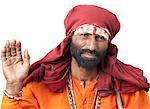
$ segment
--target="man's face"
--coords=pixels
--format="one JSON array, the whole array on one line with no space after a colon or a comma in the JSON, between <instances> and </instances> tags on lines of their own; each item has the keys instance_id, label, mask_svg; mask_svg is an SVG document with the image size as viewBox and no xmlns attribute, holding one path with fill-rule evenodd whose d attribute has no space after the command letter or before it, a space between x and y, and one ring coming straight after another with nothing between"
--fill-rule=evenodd
<instances>
[{"instance_id":1,"label":"man's face","mask_svg":"<svg viewBox=\"0 0 150 109\"><path fill-rule=\"evenodd\" d=\"M107 52L108 45L108 41L103 35L99 35L95 34L94 35L90 33L83 33L79 34L73 35L71 44L70 49L71 54L76 61L79 67L81 67L87 69L91 69L97 67L98 63L99 65L100 63L104 58Z\"/></svg>"}]
</instances>

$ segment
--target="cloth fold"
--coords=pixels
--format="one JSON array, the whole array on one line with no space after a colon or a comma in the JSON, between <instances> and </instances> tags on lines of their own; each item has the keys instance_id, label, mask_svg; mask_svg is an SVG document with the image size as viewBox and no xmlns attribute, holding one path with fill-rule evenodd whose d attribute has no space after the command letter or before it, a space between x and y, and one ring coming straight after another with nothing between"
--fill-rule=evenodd
<instances>
[{"instance_id":1,"label":"cloth fold","mask_svg":"<svg viewBox=\"0 0 150 109\"><path fill-rule=\"evenodd\" d=\"M71 39L72 36L75 29L79 26L83 24L92 24L108 29L111 35L109 40L112 40L117 33L118 33L120 28L120 24L116 16L116 15L105 9L94 5L78 5L71 9L65 19L66 37L56 48L51 51L44 57L40 60L31 65L28 75L28 77L24 80L23 85L24 86L28 83L32 81L40 81L44 83L48 87L50 91L55 92L61 92L65 86L66 84L66 79L68 74L71 73L70 67L71 63L70 45ZM134 91L141 90L145 89L144 90L148 91L150 85L147 81L147 80L143 75L143 71L140 69L124 63L117 59L117 55L118 51L117 46L109 42L109 45L107 54L104 60L99 67L99 73L100 75L98 80L97 87L98 90L103 92L104 91L106 93L102 93L102 96L108 95L107 90L108 92L119 91L125 93L136 92Z\"/></svg>"}]
</instances>

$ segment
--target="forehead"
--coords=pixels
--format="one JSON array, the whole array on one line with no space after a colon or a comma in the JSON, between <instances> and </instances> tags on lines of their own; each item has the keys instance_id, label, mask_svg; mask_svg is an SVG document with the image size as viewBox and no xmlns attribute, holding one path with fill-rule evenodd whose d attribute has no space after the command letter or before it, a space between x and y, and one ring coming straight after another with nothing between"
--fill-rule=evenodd
<instances>
[{"instance_id":1,"label":"forehead","mask_svg":"<svg viewBox=\"0 0 150 109\"><path fill-rule=\"evenodd\" d=\"M109 31L108 30L108 29L101 27L96 26L92 24L85 24L80 26L74 30L74 35L78 34L79 33L84 33L82 32L87 33L94 33L94 32L98 34L103 33L110 35Z\"/></svg>"},{"instance_id":2,"label":"forehead","mask_svg":"<svg viewBox=\"0 0 150 109\"><path fill-rule=\"evenodd\" d=\"M79 35L86 33L88 33L94 35L99 35L104 37L108 40L109 40L110 34L108 30L108 29L96 26L92 24L85 24L80 26L74 30L74 36Z\"/></svg>"}]
</instances>

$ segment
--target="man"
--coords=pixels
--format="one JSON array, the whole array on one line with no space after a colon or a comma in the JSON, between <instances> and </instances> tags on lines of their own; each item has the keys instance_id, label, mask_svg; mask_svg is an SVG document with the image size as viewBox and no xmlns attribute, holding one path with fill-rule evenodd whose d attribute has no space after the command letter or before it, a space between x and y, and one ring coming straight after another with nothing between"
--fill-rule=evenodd
<instances>
[{"instance_id":1,"label":"man","mask_svg":"<svg viewBox=\"0 0 150 109\"><path fill-rule=\"evenodd\" d=\"M146 78L144 78L140 69L123 63L117 59L117 47L111 43L111 41L115 35L119 32L120 24L117 18L114 14L107 10L103 8L97 6L91 5L78 5L71 9L66 17L64 22L66 30L66 37L56 48L51 51L43 58L35 63L30 67L30 59L27 49L24 53L24 56L22 56L21 49L21 42L14 40L11 42L7 41L1 53L3 71L6 79L7 80L6 89L4 93L2 104L2 109L118 109L150 109L150 101L147 92L150 86L147 82Z\"/></svg>"}]
</instances>

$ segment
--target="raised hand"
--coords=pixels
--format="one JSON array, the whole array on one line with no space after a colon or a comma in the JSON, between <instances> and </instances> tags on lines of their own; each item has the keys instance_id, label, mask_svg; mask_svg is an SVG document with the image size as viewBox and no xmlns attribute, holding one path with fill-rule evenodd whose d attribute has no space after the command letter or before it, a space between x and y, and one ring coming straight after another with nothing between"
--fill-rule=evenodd
<instances>
[{"instance_id":1,"label":"raised hand","mask_svg":"<svg viewBox=\"0 0 150 109\"><path fill-rule=\"evenodd\" d=\"M6 41L6 43L4 47L3 47L1 52L2 66L3 72L7 82L6 88L12 85L12 86L16 84L21 84L24 79L27 75L29 70L30 64L30 57L27 50L24 51L24 55L22 57L21 46L21 42L14 40L12 42L8 41Z\"/></svg>"}]
</instances>

